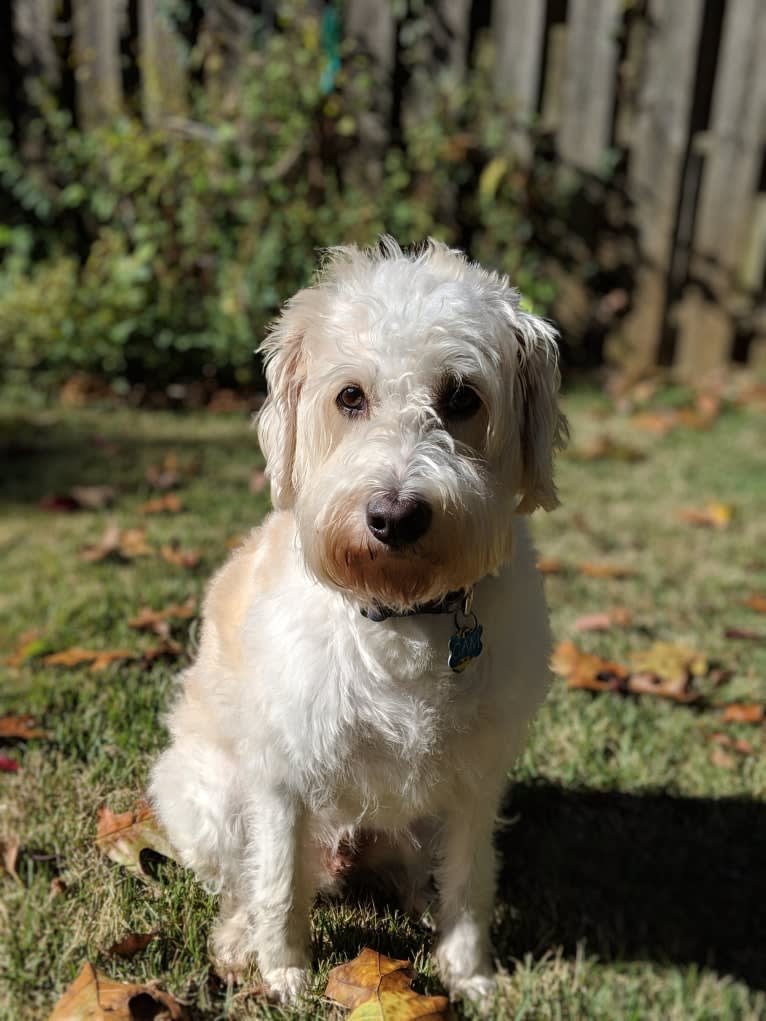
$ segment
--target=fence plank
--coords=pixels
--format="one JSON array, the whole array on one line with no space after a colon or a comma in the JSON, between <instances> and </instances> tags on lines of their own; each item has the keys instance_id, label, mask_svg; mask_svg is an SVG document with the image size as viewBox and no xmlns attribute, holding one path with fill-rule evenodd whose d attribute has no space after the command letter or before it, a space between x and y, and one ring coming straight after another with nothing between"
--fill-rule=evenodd
<instances>
[{"instance_id":1,"label":"fence plank","mask_svg":"<svg viewBox=\"0 0 766 1021\"><path fill-rule=\"evenodd\" d=\"M139 0L139 40L143 114L147 125L156 126L167 116L183 116L187 110L186 79L182 45L167 15L167 0Z\"/></svg>"},{"instance_id":2,"label":"fence plank","mask_svg":"<svg viewBox=\"0 0 766 1021\"><path fill-rule=\"evenodd\" d=\"M617 71L617 36L622 14L622 0L570 0L566 57L562 87L562 105L558 139L558 152L565 163L592 173L603 172L606 152L609 147Z\"/></svg>"},{"instance_id":3,"label":"fence plank","mask_svg":"<svg viewBox=\"0 0 766 1021\"><path fill-rule=\"evenodd\" d=\"M698 375L701 368L711 369L727 364L731 354L740 286L745 284L743 255L754 210L766 120L766 77L761 72L761 58L766 49L766 9L761 0L741 0L726 7L720 54L713 96L710 127L703 140L705 158L694 232L690 274L693 280L702 281L713 294L705 296L695 284L686 290L679 315L680 325L676 359L680 376Z\"/></svg>"},{"instance_id":4,"label":"fence plank","mask_svg":"<svg viewBox=\"0 0 766 1021\"><path fill-rule=\"evenodd\" d=\"M17 58L26 75L33 76L41 75L47 85L57 85L60 80L60 70L53 38L55 15L55 0L25 0L25 3L12 3L12 12Z\"/></svg>"},{"instance_id":5,"label":"fence plank","mask_svg":"<svg viewBox=\"0 0 766 1021\"><path fill-rule=\"evenodd\" d=\"M120 31L125 12L125 0L73 0L73 30L77 112L80 123L85 127L91 127L115 115L122 107L122 82L120 62Z\"/></svg>"},{"instance_id":6,"label":"fence plank","mask_svg":"<svg viewBox=\"0 0 766 1021\"><path fill-rule=\"evenodd\" d=\"M642 262L637 274L632 311L623 322L620 332L621 344L626 347L628 359L635 369L655 365L661 347L667 294L667 277L672 253L675 222L688 137L704 0L650 0L644 71L639 90L628 176L628 185L634 205Z\"/></svg>"},{"instance_id":7,"label":"fence plank","mask_svg":"<svg viewBox=\"0 0 766 1021\"><path fill-rule=\"evenodd\" d=\"M545 18L545 0L506 0L493 6L492 31L495 47L494 87L496 95L513 103L514 130L513 146L520 156L528 159L531 149L526 129L535 118L539 93Z\"/></svg>"}]
</instances>

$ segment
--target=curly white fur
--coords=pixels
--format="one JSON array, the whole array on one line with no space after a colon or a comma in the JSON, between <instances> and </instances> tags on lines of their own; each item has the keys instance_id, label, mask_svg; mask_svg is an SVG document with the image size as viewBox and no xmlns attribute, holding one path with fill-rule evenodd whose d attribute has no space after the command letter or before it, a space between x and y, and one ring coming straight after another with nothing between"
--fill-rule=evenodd
<instances>
[{"instance_id":1,"label":"curly white fur","mask_svg":"<svg viewBox=\"0 0 766 1021\"><path fill-rule=\"evenodd\" d=\"M545 600L522 513L556 505L551 456L565 438L565 423L557 408L558 372L554 329L521 309L508 281L434 241L406 256L390 238L375 253L347 247L331 251L317 282L291 299L264 346L270 395L258 422L276 510L217 574L208 590L199 656L183 677L183 692L170 716L171 745L153 768L150 796L183 861L223 896L213 949L227 967L239 968L257 959L265 982L285 1001L306 989L309 972L309 909L317 891L333 885L328 863L334 851L360 833L380 835L380 847L400 853L416 886L434 863L438 892L436 961L450 990L482 998L491 988L489 928L494 892L493 826L507 771L522 746L526 728L546 689L550 643ZM451 616L419 614L372 622L359 611L375 602L400 611L472 587L485 650L462 674L447 666L447 642L455 627ZM426 501L433 511L430 527L415 543L397 551L372 537L365 518L369 501L389 494ZM457 380L477 390L481 405L466 419L450 421L438 399L445 386ZM351 384L366 394L366 412L351 417L338 410L337 395Z\"/></svg>"}]
</instances>

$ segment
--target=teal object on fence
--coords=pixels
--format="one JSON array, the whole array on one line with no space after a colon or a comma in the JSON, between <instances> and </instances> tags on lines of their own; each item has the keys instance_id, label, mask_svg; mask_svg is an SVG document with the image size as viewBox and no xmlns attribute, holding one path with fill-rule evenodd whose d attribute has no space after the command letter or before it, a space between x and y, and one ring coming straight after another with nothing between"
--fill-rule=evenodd
<instances>
[{"instance_id":1,"label":"teal object on fence","mask_svg":"<svg viewBox=\"0 0 766 1021\"><path fill-rule=\"evenodd\" d=\"M340 49L341 37L341 21L337 10L333 5L329 4L324 7L321 20L320 35L321 45L327 55L327 63L322 72L320 80L320 90L323 95L327 95L334 90L336 79L341 67Z\"/></svg>"}]
</instances>

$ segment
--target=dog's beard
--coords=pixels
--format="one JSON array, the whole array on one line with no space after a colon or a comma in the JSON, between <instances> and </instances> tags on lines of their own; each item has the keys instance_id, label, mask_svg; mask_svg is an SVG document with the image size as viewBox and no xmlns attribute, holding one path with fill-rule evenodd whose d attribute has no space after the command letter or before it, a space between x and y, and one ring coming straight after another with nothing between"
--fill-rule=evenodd
<instances>
[{"instance_id":1,"label":"dog's beard","mask_svg":"<svg viewBox=\"0 0 766 1021\"><path fill-rule=\"evenodd\" d=\"M363 606L380 605L401 612L442 598L448 593L468 589L482 577L497 569L510 553L509 540L490 543L486 532L481 542L472 540L468 530L437 524L423 539L412 545L398 550L387 547L373 538L360 518L359 509L353 508L344 515L337 513L315 524L309 544L303 543L303 550L308 570L318 580L351 595Z\"/></svg>"}]
</instances>

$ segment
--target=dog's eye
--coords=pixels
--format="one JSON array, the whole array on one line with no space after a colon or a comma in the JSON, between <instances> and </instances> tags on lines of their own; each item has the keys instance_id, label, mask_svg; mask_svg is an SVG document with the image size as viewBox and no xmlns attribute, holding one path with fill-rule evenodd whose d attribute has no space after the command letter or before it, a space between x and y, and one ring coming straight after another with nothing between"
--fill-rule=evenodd
<instances>
[{"instance_id":1,"label":"dog's eye","mask_svg":"<svg viewBox=\"0 0 766 1021\"><path fill-rule=\"evenodd\" d=\"M477 412L481 404L481 400L478 394L472 387L459 383L455 383L448 388L444 394L441 401L443 412L447 417L458 419L471 417Z\"/></svg>"},{"instance_id":2,"label":"dog's eye","mask_svg":"<svg viewBox=\"0 0 766 1021\"><path fill-rule=\"evenodd\" d=\"M363 390L359 387L354 385L350 385L345 387L338 395L336 399L336 404L341 411L347 414L359 414L364 412L367 407L367 400Z\"/></svg>"}]
</instances>

